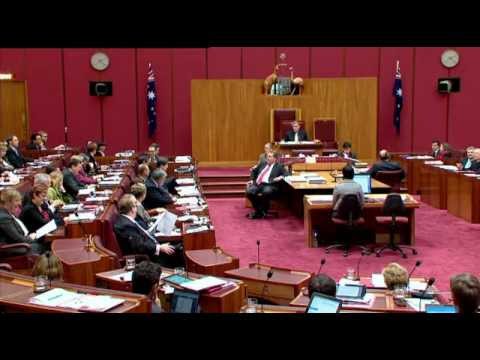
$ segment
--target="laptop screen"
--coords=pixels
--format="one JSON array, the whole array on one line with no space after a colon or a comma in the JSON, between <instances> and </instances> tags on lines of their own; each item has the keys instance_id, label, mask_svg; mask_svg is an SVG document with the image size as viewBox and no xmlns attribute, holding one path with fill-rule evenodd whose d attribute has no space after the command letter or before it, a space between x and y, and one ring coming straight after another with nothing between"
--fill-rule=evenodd
<instances>
[{"instance_id":1,"label":"laptop screen","mask_svg":"<svg viewBox=\"0 0 480 360\"><path fill-rule=\"evenodd\" d=\"M333 297L332 297L317 293L313 293L306 311L308 313L335 313L339 312L342 301Z\"/></svg>"},{"instance_id":2,"label":"laptop screen","mask_svg":"<svg viewBox=\"0 0 480 360\"><path fill-rule=\"evenodd\" d=\"M428 313L457 313L457 308L453 305L432 304L427 304L425 308L425 312Z\"/></svg>"},{"instance_id":3,"label":"laptop screen","mask_svg":"<svg viewBox=\"0 0 480 360\"><path fill-rule=\"evenodd\" d=\"M361 185L363 193L366 194L370 194L371 192L371 176L367 174L356 174L352 180Z\"/></svg>"},{"instance_id":4,"label":"laptop screen","mask_svg":"<svg viewBox=\"0 0 480 360\"><path fill-rule=\"evenodd\" d=\"M176 289L175 290L173 295L171 311L173 313L196 313L198 309L199 293L184 291Z\"/></svg>"}]
</instances>

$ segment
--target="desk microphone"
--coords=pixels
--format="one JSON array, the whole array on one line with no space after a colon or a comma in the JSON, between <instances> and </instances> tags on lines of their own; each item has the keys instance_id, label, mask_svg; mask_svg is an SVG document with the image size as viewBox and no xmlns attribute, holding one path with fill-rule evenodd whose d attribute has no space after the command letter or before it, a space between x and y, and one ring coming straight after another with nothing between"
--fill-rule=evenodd
<instances>
[{"instance_id":1,"label":"desk microphone","mask_svg":"<svg viewBox=\"0 0 480 360\"><path fill-rule=\"evenodd\" d=\"M52 276L51 271L51 267L50 260L51 252L46 250L45 255L47 259L47 271L49 282L49 288L51 289Z\"/></svg>"},{"instance_id":2,"label":"desk microphone","mask_svg":"<svg viewBox=\"0 0 480 360\"><path fill-rule=\"evenodd\" d=\"M360 274L359 269L360 271L360 265L363 258L365 254L365 253L363 250L361 253L361 257L359 259L357 263L356 280L360 280Z\"/></svg>"},{"instance_id":3,"label":"desk microphone","mask_svg":"<svg viewBox=\"0 0 480 360\"><path fill-rule=\"evenodd\" d=\"M81 229L83 234L83 238L85 239L87 238L87 234L83 224L78 214L78 210L77 209L74 213L74 214L78 219L78 223Z\"/></svg>"},{"instance_id":4,"label":"desk microphone","mask_svg":"<svg viewBox=\"0 0 480 360\"><path fill-rule=\"evenodd\" d=\"M422 261L421 260L417 260L414 266L408 275L407 282L407 287L409 287L409 284L411 276L417 267L419 267L422 263Z\"/></svg>"},{"instance_id":5,"label":"desk microphone","mask_svg":"<svg viewBox=\"0 0 480 360\"><path fill-rule=\"evenodd\" d=\"M264 310L264 306L265 298L264 300L265 293L268 287L267 283L271 278L273 275L273 271L271 268L267 273L267 280L263 287L262 292L261 298L262 302L261 311L263 314Z\"/></svg>"},{"instance_id":6,"label":"desk microphone","mask_svg":"<svg viewBox=\"0 0 480 360\"><path fill-rule=\"evenodd\" d=\"M257 247L257 266L261 265L260 264L260 240L258 240L256 241Z\"/></svg>"},{"instance_id":7,"label":"desk microphone","mask_svg":"<svg viewBox=\"0 0 480 360\"><path fill-rule=\"evenodd\" d=\"M322 258L320 262L320 266L317 272L317 275L320 274L321 271L323 267L326 262L326 259L324 258Z\"/></svg>"},{"instance_id":8,"label":"desk microphone","mask_svg":"<svg viewBox=\"0 0 480 360\"><path fill-rule=\"evenodd\" d=\"M434 277L430 277L428 280L427 285L423 291L421 293L419 303L419 310L421 313L421 307L422 299L424 299L426 298L425 295L428 289L434 284L435 280L435 278Z\"/></svg>"}]
</instances>

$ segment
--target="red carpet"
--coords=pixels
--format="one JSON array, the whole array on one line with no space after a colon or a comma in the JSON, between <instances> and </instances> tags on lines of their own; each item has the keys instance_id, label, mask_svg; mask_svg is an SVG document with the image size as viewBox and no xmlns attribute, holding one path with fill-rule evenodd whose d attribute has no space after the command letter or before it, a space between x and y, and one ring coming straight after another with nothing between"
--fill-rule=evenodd
<instances>
[{"instance_id":1,"label":"red carpet","mask_svg":"<svg viewBox=\"0 0 480 360\"><path fill-rule=\"evenodd\" d=\"M327 261L322 271L338 280L346 271L347 267L355 267L361 253L355 249L348 258L344 258L341 251L334 251L327 255L322 248L306 248L304 241L303 219L298 219L287 212L281 213L280 218L276 219L248 220L245 216L251 209L245 208L243 198L235 199L209 199L210 214L216 229L217 244L227 252L240 258L241 267L257 260L256 239L261 241L260 263L300 270L316 272L321 258L325 257ZM428 277L436 277L436 287L443 291L449 290L449 278L454 274L462 272L472 272L478 276L480 272L480 225L470 224L449 214L445 211L438 210L422 203L416 214L416 247L418 255L409 254L407 259L387 251L378 259L374 254L363 258L360 268L361 276L367 276L374 272L380 272L385 265L393 261L400 263L410 271L416 260L423 260L422 265L413 274Z\"/></svg>"}]
</instances>

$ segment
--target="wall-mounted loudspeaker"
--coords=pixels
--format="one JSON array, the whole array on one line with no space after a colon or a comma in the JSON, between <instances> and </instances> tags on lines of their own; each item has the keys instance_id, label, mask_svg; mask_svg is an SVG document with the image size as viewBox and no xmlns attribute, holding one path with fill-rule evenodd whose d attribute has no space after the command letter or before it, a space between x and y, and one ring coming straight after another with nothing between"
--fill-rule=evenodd
<instances>
[{"instance_id":1,"label":"wall-mounted loudspeaker","mask_svg":"<svg viewBox=\"0 0 480 360\"><path fill-rule=\"evenodd\" d=\"M90 81L90 87L89 85L90 95L93 96L112 96L112 82L104 81L105 82L100 82Z\"/></svg>"},{"instance_id":2,"label":"wall-mounted loudspeaker","mask_svg":"<svg viewBox=\"0 0 480 360\"><path fill-rule=\"evenodd\" d=\"M459 92L460 90L460 78L442 78L438 79L438 92L440 93L444 93Z\"/></svg>"}]
</instances>

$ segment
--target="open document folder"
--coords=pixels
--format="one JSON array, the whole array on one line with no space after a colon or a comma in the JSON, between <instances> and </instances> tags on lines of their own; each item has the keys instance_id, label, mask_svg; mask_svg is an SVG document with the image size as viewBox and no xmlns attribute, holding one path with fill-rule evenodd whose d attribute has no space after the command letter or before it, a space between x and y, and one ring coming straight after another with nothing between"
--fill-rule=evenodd
<instances>
[{"instance_id":1,"label":"open document folder","mask_svg":"<svg viewBox=\"0 0 480 360\"><path fill-rule=\"evenodd\" d=\"M170 235L175 228L175 224L177 219L176 215L168 211L165 211L158 215L154 224L150 226L148 230L151 234L155 233L159 233L167 235Z\"/></svg>"},{"instance_id":2,"label":"open document folder","mask_svg":"<svg viewBox=\"0 0 480 360\"><path fill-rule=\"evenodd\" d=\"M38 238L40 238L50 233L55 231L57 228L57 224L56 226L55 220L52 220L40 228L36 231L37 237Z\"/></svg>"}]
</instances>

